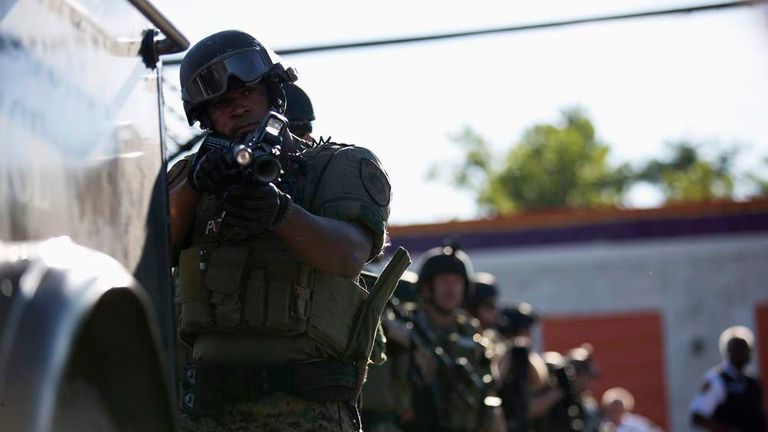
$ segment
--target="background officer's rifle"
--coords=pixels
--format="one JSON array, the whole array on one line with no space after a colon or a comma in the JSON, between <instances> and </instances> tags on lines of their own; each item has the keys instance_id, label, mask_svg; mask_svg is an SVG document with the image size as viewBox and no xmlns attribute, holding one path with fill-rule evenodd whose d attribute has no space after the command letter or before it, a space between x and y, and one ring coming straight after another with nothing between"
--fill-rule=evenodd
<instances>
[{"instance_id":1,"label":"background officer's rifle","mask_svg":"<svg viewBox=\"0 0 768 432\"><path fill-rule=\"evenodd\" d=\"M527 419L529 410L529 402L530 398L528 385L529 365L529 357L531 342L530 338L523 336L518 336L513 339L510 347L508 353L510 357L510 369L502 384L501 391L501 397L504 402L503 407L507 422L507 428L509 432L528 431Z\"/></svg>"},{"instance_id":2,"label":"background officer's rifle","mask_svg":"<svg viewBox=\"0 0 768 432\"><path fill-rule=\"evenodd\" d=\"M461 399L472 408L476 408L484 403L484 398L487 393L487 386L469 361L463 357L457 359L452 357L438 342L436 336L431 330L426 328L418 321L405 312L397 299L392 299L389 304L390 308L399 319L403 320L412 331L411 335L414 342L420 349L432 354L437 361L441 371L447 375L447 383L452 386ZM411 378L418 385L424 386L434 384L427 381L423 371L417 369ZM443 395L434 395L439 398Z\"/></svg>"},{"instance_id":3,"label":"background officer's rifle","mask_svg":"<svg viewBox=\"0 0 768 432\"><path fill-rule=\"evenodd\" d=\"M555 366L551 371L555 377L558 385L564 393L564 397L556 407L557 411L557 415L560 419L561 423L565 423L566 430L570 432L580 432L585 429L584 414L583 408L580 397L573 382L575 375L574 367L566 363L567 364Z\"/></svg>"}]
</instances>

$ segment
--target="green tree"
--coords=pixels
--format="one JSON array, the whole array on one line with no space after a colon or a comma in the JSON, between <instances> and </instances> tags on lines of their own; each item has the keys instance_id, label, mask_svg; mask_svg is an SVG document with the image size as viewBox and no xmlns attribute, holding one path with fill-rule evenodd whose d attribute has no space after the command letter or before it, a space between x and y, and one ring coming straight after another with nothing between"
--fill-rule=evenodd
<instances>
[{"instance_id":1,"label":"green tree","mask_svg":"<svg viewBox=\"0 0 768 432\"><path fill-rule=\"evenodd\" d=\"M487 210L503 213L518 210L526 210L559 207L592 207L619 204L624 191L632 179L632 171L628 165L613 167L608 161L609 147L598 140L592 122L581 109L571 108L563 111L560 124L538 124L527 130L520 141L502 159L495 158L487 143L479 134L468 128L451 139L464 148L465 154L463 162L450 174L453 184L476 191L479 206Z\"/></svg>"},{"instance_id":2,"label":"green tree","mask_svg":"<svg viewBox=\"0 0 768 432\"><path fill-rule=\"evenodd\" d=\"M754 192L754 195L759 196L768 197L768 179L767 179L761 175L750 172L746 176L749 183ZM763 173L768 167L768 157L761 159L764 166Z\"/></svg>"},{"instance_id":3,"label":"green tree","mask_svg":"<svg viewBox=\"0 0 768 432\"><path fill-rule=\"evenodd\" d=\"M734 186L733 161L739 150L735 147L720 151L712 157L707 158L702 155L701 148L707 148L706 144L682 140L666 144L670 150L667 158L650 160L638 173L637 180L651 183L661 187L665 195L667 202L700 201L733 197Z\"/></svg>"}]
</instances>

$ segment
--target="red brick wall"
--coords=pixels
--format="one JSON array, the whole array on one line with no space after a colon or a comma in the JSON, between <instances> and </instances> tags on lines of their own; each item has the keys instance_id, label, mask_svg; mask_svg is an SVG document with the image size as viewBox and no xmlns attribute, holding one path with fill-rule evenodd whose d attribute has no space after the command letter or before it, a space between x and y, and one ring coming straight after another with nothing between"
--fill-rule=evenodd
<instances>
[{"instance_id":1,"label":"red brick wall","mask_svg":"<svg viewBox=\"0 0 768 432\"><path fill-rule=\"evenodd\" d=\"M589 316L545 316L542 328L544 350L563 352L587 342L594 346L594 357L602 373L591 389L595 398L599 401L604 391L611 387L618 386L628 389L636 399L635 412L647 417L664 429L668 429L667 416L666 383L664 357L664 341L661 316L656 312L635 312L623 314L612 314Z\"/></svg>"}]
</instances>

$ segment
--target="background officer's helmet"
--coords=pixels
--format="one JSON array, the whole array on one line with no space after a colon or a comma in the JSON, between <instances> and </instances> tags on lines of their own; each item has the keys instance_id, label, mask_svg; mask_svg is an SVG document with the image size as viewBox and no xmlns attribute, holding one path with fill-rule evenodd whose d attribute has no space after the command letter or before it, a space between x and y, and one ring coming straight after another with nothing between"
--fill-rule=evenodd
<instances>
[{"instance_id":1,"label":"background officer's helmet","mask_svg":"<svg viewBox=\"0 0 768 432\"><path fill-rule=\"evenodd\" d=\"M306 92L294 83L289 83L283 86L285 90L285 98L288 105L285 108L285 116L288 120L288 127L295 136L303 136L308 133L312 133L312 122L315 118L315 111L312 107L312 102Z\"/></svg>"},{"instance_id":2,"label":"background officer's helmet","mask_svg":"<svg viewBox=\"0 0 768 432\"><path fill-rule=\"evenodd\" d=\"M500 310L497 326L498 332L505 337L510 338L521 335L530 330L539 320L539 316L528 303L519 303L505 307Z\"/></svg>"},{"instance_id":3,"label":"background officer's helmet","mask_svg":"<svg viewBox=\"0 0 768 432\"><path fill-rule=\"evenodd\" d=\"M577 375L586 375L595 378L600 375L600 371L594 360L594 349L591 344L585 343L578 347L570 350L566 353L565 358L568 364L572 365Z\"/></svg>"},{"instance_id":4,"label":"background officer's helmet","mask_svg":"<svg viewBox=\"0 0 768 432\"><path fill-rule=\"evenodd\" d=\"M229 30L213 34L196 43L186 54L180 66L180 81L184 108L189 124L193 125L195 121L200 121L202 128L210 128L205 113L205 107L207 102L223 94L235 83L249 85L262 81L266 84L272 107L281 113L285 111L286 101L283 85L295 81L298 77L293 69L284 67L276 54L264 46L253 37L241 31Z\"/></svg>"},{"instance_id":5,"label":"background officer's helmet","mask_svg":"<svg viewBox=\"0 0 768 432\"><path fill-rule=\"evenodd\" d=\"M289 121L289 128L291 132L298 136L303 136L304 134L312 132L312 123L315 119L314 111L311 101L306 92L294 83L287 83L284 87L287 104L285 112L285 116Z\"/></svg>"},{"instance_id":6,"label":"background officer's helmet","mask_svg":"<svg viewBox=\"0 0 768 432\"><path fill-rule=\"evenodd\" d=\"M285 113L286 118L290 121L296 121L301 120L314 121L315 117L312 103L306 92L294 83L289 83L284 86L284 88L287 100L287 105Z\"/></svg>"},{"instance_id":7,"label":"background officer's helmet","mask_svg":"<svg viewBox=\"0 0 768 432\"><path fill-rule=\"evenodd\" d=\"M460 249L458 245L454 242L450 242L444 246L433 248L425 252L420 270L418 274L418 285L423 285L430 286L433 279L440 274L458 274L463 276L466 282L464 299L471 298L474 292L475 275L471 261L468 255Z\"/></svg>"},{"instance_id":8,"label":"background officer's helmet","mask_svg":"<svg viewBox=\"0 0 768 432\"><path fill-rule=\"evenodd\" d=\"M474 287L474 291L472 296L466 299L466 308L471 311L477 309L482 304L487 304L495 306L498 295L498 287L497 289L495 278L492 274L484 272L478 272L475 274Z\"/></svg>"}]
</instances>

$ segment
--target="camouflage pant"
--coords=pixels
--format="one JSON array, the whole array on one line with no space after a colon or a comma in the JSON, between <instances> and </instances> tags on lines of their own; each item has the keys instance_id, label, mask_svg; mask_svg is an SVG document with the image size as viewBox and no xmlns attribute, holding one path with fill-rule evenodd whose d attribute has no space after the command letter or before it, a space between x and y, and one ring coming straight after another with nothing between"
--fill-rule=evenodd
<instances>
[{"instance_id":1,"label":"camouflage pant","mask_svg":"<svg viewBox=\"0 0 768 432\"><path fill-rule=\"evenodd\" d=\"M402 430L396 425L392 423L380 423L369 427L365 429L365 432L402 432Z\"/></svg>"},{"instance_id":2,"label":"camouflage pant","mask_svg":"<svg viewBox=\"0 0 768 432\"><path fill-rule=\"evenodd\" d=\"M181 423L181 432L249 432L253 431L276 432L357 432L356 421L353 417L352 410L348 403L340 402L326 402L322 403L306 401L289 395L276 394L257 401L225 406L222 414L216 417L192 417L182 414Z\"/></svg>"}]
</instances>

